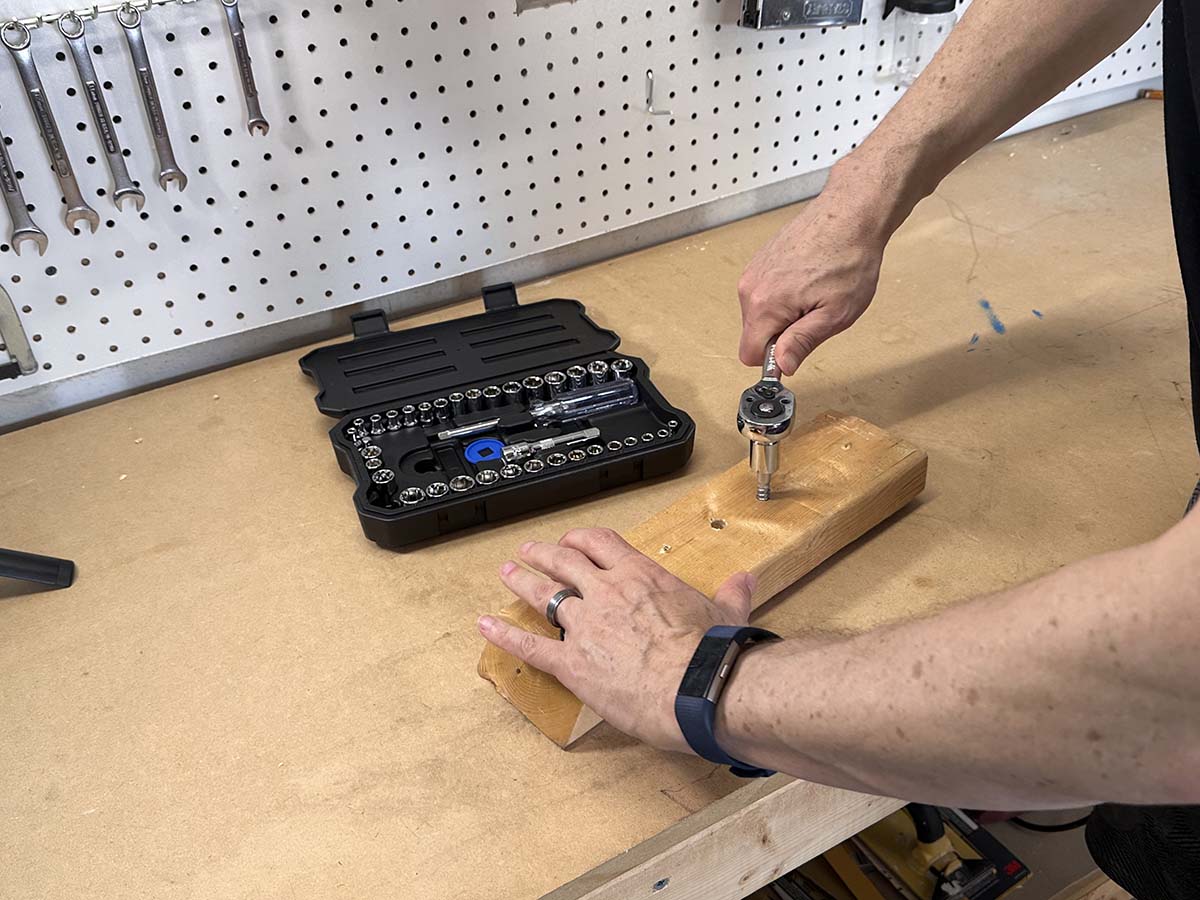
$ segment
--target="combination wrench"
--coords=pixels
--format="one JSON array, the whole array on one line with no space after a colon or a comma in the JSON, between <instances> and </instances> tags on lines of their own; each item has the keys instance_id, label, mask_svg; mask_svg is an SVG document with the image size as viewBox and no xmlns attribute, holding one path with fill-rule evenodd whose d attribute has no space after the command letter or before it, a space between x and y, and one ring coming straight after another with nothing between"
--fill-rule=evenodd
<instances>
[{"instance_id":1,"label":"combination wrench","mask_svg":"<svg viewBox=\"0 0 1200 900\"><path fill-rule=\"evenodd\" d=\"M0 27L0 40L9 50L14 59L29 102L66 203L65 223L72 232L77 232L79 223L86 222L93 234L100 225L100 217L84 200L31 51L31 31L21 22L11 21Z\"/></svg>"},{"instance_id":2,"label":"combination wrench","mask_svg":"<svg viewBox=\"0 0 1200 900\"><path fill-rule=\"evenodd\" d=\"M181 192L186 189L188 180L175 158L166 120L141 27L142 17L140 10L126 2L116 13L118 21L123 28L141 92L144 110L152 132L160 167L159 180L160 187L166 192L170 183L177 183Z\"/></svg>"},{"instance_id":3,"label":"combination wrench","mask_svg":"<svg viewBox=\"0 0 1200 900\"><path fill-rule=\"evenodd\" d=\"M262 110L254 77L251 57L246 39L244 26L239 11L238 0L220 0L224 9L228 27L233 45L238 71L248 112L248 129L251 134L260 133L265 136L269 133L270 126Z\"/></svg>"},{"instance_id":4,"label":"combination wrench","mask_svg":"<svg viewBox=\"0 0 1200 900\"><path fill-rule=\"evenodd\" d=\"M104 95L103 87L98 77L91 58L91 50L86 39L84 21L77 13L69 12L59 17L57 23L59 31L67 42L96 128L114 181L113 200L118 209L123 211L125 200L132 200L137 210L141 211L145 203L145 196L131 179L124 156Z\"/></svg>"},{"instance_id":5,"label":"combination wrench","mask_svg":"<svg viewBox=\"0 0 1200 900\"><path fill-rule=\"evenodd\" d=\"M2 193L10 215L12 226L10 242L15 253L20 256L22 243L26 241L33 242L37 247L40 256L44 255L48 247L49 240L46 234L35 224L29 211L16 173L7 150L3 133L0 130L0 193Z\"/></svg>"}]
</instances>

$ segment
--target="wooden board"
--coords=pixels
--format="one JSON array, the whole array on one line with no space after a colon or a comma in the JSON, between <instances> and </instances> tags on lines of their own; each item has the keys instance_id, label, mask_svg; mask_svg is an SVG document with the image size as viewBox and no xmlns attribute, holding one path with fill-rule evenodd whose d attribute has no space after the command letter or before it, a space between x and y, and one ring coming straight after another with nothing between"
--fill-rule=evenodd
<instances>
[{"instance_id":1,"label":"wooden board","mask_svg":"<svg viewBox=\"0 0 1200 900\"><path fill-rule=\"evenodd\" d=\"M772 501L762 503L755 498L753 477L746 463L737 464L627 533L628 542L709 597L730 574L745 569L759 578L753 601L756 608L913 500L924 489L927 465L926 453L861 419L829 411L794 431L783 448ZM532 668L490 644L480 657L479 672L553 742L567 748L601 721L552 676ZM549 636L554 633L544 618L520 601L503 608L499 616L525 629Z\"/></svg>"}]
</instances>

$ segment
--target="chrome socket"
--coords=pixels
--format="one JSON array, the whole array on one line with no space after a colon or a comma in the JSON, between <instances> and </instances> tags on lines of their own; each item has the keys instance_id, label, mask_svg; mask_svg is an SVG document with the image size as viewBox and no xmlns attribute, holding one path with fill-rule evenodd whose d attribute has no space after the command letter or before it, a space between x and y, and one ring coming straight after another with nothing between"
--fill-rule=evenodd
<instances>
[{"instance_id":1,"label":"chrome socket","mask_svg":"<svg viewBox=\"0 0 1200 900\"><path fill-rule=\"evenodd\" d=\"M501 388L502 396L502 402L506 405L521 404L524 394L524 389L520 383L514 381L510 381L503 384Z\"/></svg>"},{"instance_id":2,"label":"chrome socket","mask_svg":"<svg viewBox=\"0 0 1200 900\"><path fill-rule=\"evenodd\" d=\"M370 427L370 432L372 436L377 436L384 433L383 417L379 414L374 414L369 417Z\"/></svg>"},{"instance_id":3,"label":"chrome socket","mask_svg":"<svg viewBox=\"0 0 1200 900\"><path fill-rule=\"evenodd\" d=\"M413 405L405 405L401 411L403 419L403 425L406 429L418 426L417 407Z\"/></svg>"},{"instance_id":4,"label":"chrome socket","mask_svg":"<svg viewBox=\"0 0 1200 900\"><path fill-rule=\"evenodd\" d=\"M604 452L604 447L599 444L590 444L586 449L586 454L590 456L601 456Z\"/></svg>"},{"instance_id":5,"label":"chrome socket","mask_svg":"<svg viewBox=\"0 0 1200 900\"><path fill-rule=\"evenodd\" d=\"M490 385L482 389L482 404L481 409L486 409L495 407L502 404L503 398L503 393L500 387L495 385Z\"/></svg>"},{"instance_id":6,"label":"chrome socket","mask_svg":"<svg viewBox=\"0 0 1200 900\"><path fill-rule=\"evenodd\" d=\"M500 473L504 479L513 479L519 477L522 473L522 467L514 464L506 464L501 468Z\"/></svg>"},{"instance_id":7,"label":"chrome socket","mask_svg":"<svg viewBox=\"0 0 1200 900\"><path fill-rule=\"evenodd\" d=\"M621 358L614 361L609 365L614 378L620 379L631 377L635 365L628 359Z\"/></svg>"},{"instance_id":8,"label":"chrome socket","mask_svg":"<svg viewBox=\"0 0 1200 900\"><path fill-rule=\"evenodd\" d=\"M609 451L615 452L621 450L623 445L622 445L621 441L613 440L608 442L606 446Z\"/></svg>"},{"instance_id":9,"label":"chrome socket","mask_svg":"<svg viewBox=\"0 0 1200 900\"><path fill-rule=\"evenodd\" d=\"M419 487L413 486L403 490L400 494L401 503L407 506L415 505L421 502L425 497L425 491Z\"/></svg>"},{"instance_id":10,"label":"chrome socket","mask_svg":"<svg viewBox=\"0 0 1200 900\"><path fill-rule=\"evenodd\" d=\"M385 427L388 432L395 432L401 430L402 426L399 411L394 409L386 411L385 418Z\"/></svg>"},{"instance_id":11,"label":"chrome socket","mask_svg":"<svg viewBox=\"0 0 1200 900\"><path fill-rule=\"evenodd\" d=\"M576 448L568 451L567 456L570 461L575 462L579 462L585 460L587 453L582 449Z\"/></svg>"},{"instance_id":12,"label":"chrome socket","mask_svg":"<svg viewBox=\"0 0 1200 900\"><path fill-rule=\"evenodd\" d=\"M532 375L523 379L522 384L525 394L526 401L541 399L546 399L544 387L545 383L542 377L536 375Z\"/></svg>"},{"instance_id":13,"label":"chrome socket","mask_svg":"<svg viewBox=\"0 0 1200 900\"><path fill-rule=\"evenodd\" d=\"M468 411L478 411L484 408L482 391L477 388L470 388L464 392L464 396Z\"/></svg>"},{"instance_id":14,"label":"chrome socket","mask_svg":"<svg viewBox=\"0 0 1200 900\"><path fill-rule=\"evenodd\" d=\"M381 469L383 464L381 459L377 457L365 459L364 464L369 471Z\"/></svg>"},{"instance_id":15,"label":"chrome socket","mask_svg":"<svg viewBox=\"0 0 1200 900\"><path fill-rule=\"evenodd\" d=\"M542 472L545 468L545 463L540 459L534 458L526 461L523 465L524 471L530 474L534 474Z\"/></svg>"},{"instance_id":16,"label":"chrome socket","mask_svg":"<svg viewBox=\"0 0 1200 900\"><path fill-rule=\"evenodd\" d=\"M433 499L437 499L446 496L449 492L449 488L447 484L443 482L434 482L426 487L426 492L429 497Z\"/></svg>"},{"instance_id":17,"label":"chrome socket","mask_svg":"<svg viewBox=\"0 0 1200 900\"><path fill-rule=\"evenodd\" d=\"M466 413L468 410L465 394L461 392L455 392L450 394L448 398L452 414L456 416Z\"/></svg>"},{"instance_id":18,"label":"chrome socket","mask_svg":"<svg viewBox=\"0 0 1200 900\"><path fill-rule=\"evenodd\" d=\"M552 452L546 458L546 462L551 466L558 467L564 465L568 460L565 454L558 452Z\"/></svg>"},{"instance_id":19,"label":"chrome socket","mask_svg":"<svg viewBox=\"0 0 1200 900\"><path fill-rule=\"evenodd\" d=\"M566 390L568 380L566 374L560 371L552 371L546 373L543 379L552 399L552 397Z\"/></svg>"},{"instance_id":20,"label":"chrome socket","mask_svg":"<svg viewBox=\"0 0 1200 900\"><path fill-rule=\"evenodd\" d=\"M596 385L603 384L609 380L610 367L607 362L600 360L596 360L589 363L587 367L588 374L591 384Z\"/></svg>"},{"instance_id":21,"label":"chrome socket","mask_svg":"<svg viewBox=\"0 0 1200 900\"><path fill-rule=\"evenodd\" d=\"M417 405L417 409L420 425L427 425L433 424L435 420L433 408L432 404L428 402L422 402Z\"/></svg>"},{"instance_id":22,"label":"chrome socket","mask_svg":"<svg viewBox=\"0 0 1200 900\"><path fill-rule=\"evenodd\" d=\"M437 398L432 403L433 411L438 422L446 422L451 418L449 401L445 398Z\"/></svg>"},{"instance_id":23,"label":"chrome socket","mask_svg":"<svg viewBox=\"0 0 1200 900\"><path fill-rule=\"evenodd\" d=\"M364 459L372 459L380 457L382 454L382 449L377 445L367 445L361 448L360 453Z\"/></svg>"},{"instance_id":24,"label":"chrome socket","mask_svg":"<svg viewBox=\"0 0 1200 900\"><path fill-rule=\"evenodd\" d=\"M569 382L570 390L576 390L584 388L588 386L588 372L584 367L577 365L570 367L565 371Z\"/></svg>"},{"instance_id":25,"label":"chrome socket","mask_svg":"<svg viewBox=\"0 0 1200 900\"><path fill-rule=\"evenodd\" d=\"M475 479L469 475L461 475L455 477L450 480L449 485L450 489L455 492L464 492L468 491L475 486Z\"/></svg>"},{"instance_id":26,"label":"chrome socket","mask_svg":"<svg viewBox=\"0 0 1200 900\"><path fill-rule=\"evenodd\" d=\"M500 473L493 469L482 469L477 472L475 478L477 483L481 485L486 486L494 484L500 480Z\"/></svg>"}]
</instances>

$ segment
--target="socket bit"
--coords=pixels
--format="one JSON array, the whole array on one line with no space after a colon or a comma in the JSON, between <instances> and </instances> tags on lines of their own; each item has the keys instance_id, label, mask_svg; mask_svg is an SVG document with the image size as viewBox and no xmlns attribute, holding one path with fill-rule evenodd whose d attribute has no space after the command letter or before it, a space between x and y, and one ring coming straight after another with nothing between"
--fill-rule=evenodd
<instances>
[{"instance_id":1,"label":"socket bit","mask_svg":"<svg viewBox=\"0 0 1200 900\"><path fill-rule=\"evenodd\" d=\"M500 387L495 385L490 385L482 389L482 404L481 409L486 409L493 408L501 404L503 399L503 393Z\"/></svg>"},{"instance_id":2,"label":"socket bit","mask_svg":"<svg viewBox=\"0 0 1200 900\"><path fill-rule=\"evenodd\" d=\"M374 414L369 417L371 435L376 436L380 435L384 433L383 418L380 414Z\"/></svg>"},{"instance_id":3,"label":"socket bit","mask_svg":"<svg viewBox=\"0 0 1200 900\"><path fill-rule=\"evenodd\" d=\"M436 419L440 422L445 422L449 420L451 416L450 411L450 402L445 398L437 398L432 403L433 408Z\"/></svg>"},{"instance_id":4,"label":"socket bit","mask_svg":"<svg viewBox=\"0 0 1200 900\"><path fill-rule=\"evenodd\" d=\"M540 459L534 458L525 461L523 465L524 471L530 474L536 474L542 472L545 468L545 463Z\"/></svg>"},{"instance_id":5,"label":"socket bit","mask_svg":"<svg viewBox=\"0 0 1200 900\"><path fill-rule=\"evenodd\" d=\"M403 418L403 424L405 428L410 428L418 426L417 407L413 405L405 405L401 411Z\"/></svg>"},{"instance_id":6,"label":"socket bit","mask_svg":"<svg viewBox=\"0 0 1200 900\"><path fill-rule=\"evenodd\" d=\"M468 411L465 394L460 392L450 393L448 398L450 405L452 414L456 416L464 414Z\"/></svg>"},{"instance_id":7,"label":"socket bit","mask_svg":"<svg viewBox=\"0 0 1200 900\"><path fill-rule=\"evenodd\" d=\"M604 447L600 444L591 444L586 449L587 455L594 456L601 456L604 452Z\"/></svg>"},{"instance_id":8,"label":"socket bit","mask_svg":"<svg viewBox=\"0 0 1200 900\"><path fill-rule=\"evenodd\" d=\"M566 390L567 388L567 377L565 373L560 371L552 371L546 373L543 379L551 397Z\"/></svg>"},{"instance_id":9,"label":"socket bit","mask_svg":"<svg viewBox=\"0 0 1200 900\"><path fill-rule=\"evenodd\" d=\"M376 445L368 445L361 448L361 454L364 459L374 459L380 457L382 454L382 449Z\"/></svg>"},{"instance_id":10,"label":"socket bit","mask_svg":"<svg viewBox=\"0 0 1200 900\"><path fill-rule=\"evenodd\" d=\"M536 375L532 375L522 379L522 385L524 389L526 400L531 401L545 398L545 394L544 387L545 383L542 377Z\"/></svg>"},{"instance_id":11,"label":"socket bit","mask_svg":"<svg viewBox=\"0 0 1200 900\"><path fill-rule=\"evenodd\" d=\"M582 449L576 448L568 451L567 456L570 461L575 462L579 462L585 460L587 453Z\"/></svg>"},{"instance_id":12,"label":"socket bit","mask_svg":"<svg viewBox=\"0 0 1200 900\"><path fill-rule=\"evenodd\" d=\"M467 411L478 411L485 408L482 402L482 390L475 388L470 388L464 392L464 396L466 403Z\"/></svg>"},{"instance_id":13,"label":"socket bit","mask_svg":"<svg viewBox=\"0 0 1200 900\"><path fill-rule=\"evenodd\" d=\"M427 486L426 491L427 495L434 500L445 496L449 493L449 486L444 482L434 482Z\"/></svg>"},{"instance_id":14,"label":"socket bit","mask_svg":"<svg viewBox=\"0 0 1200 900\"><path fill-rule=\"evenodd\" d=\"M428 402L420 402L417 406L418 415L420 424L425 425L432 424L435 420L433 408L432 404Z\"/></svg>"},{"instance_id":15,"label":"socket bit","mask_svg":"<svg viewBox=\"0 0 1200 900\"><path fill-rule=\"evenodd\" d=\"M564 465L568 460L565 454L558 452L551 452L546 458L546 462L551 466L558 467Z\"/></svg>"},{"instance_id":16,"label":"socket bit","mask_svg":"<svg viewBox=\"0 0 1200 900\"><path fill-rule=\"evenodd\" d=\"M451 490L457 492L466 492L476 485L475 479L469 475L460 475L451 479L449 485Z\"/></svg>"},{"instance_id":17,"label":"socket bit","mask_svg":"<svg viewBox=\"0 0 1200 900\"><path fill-rule=\"evenodd\" d=\"M482 469L477 472L475 477L478 484L486 486L496 483L500 479L500 475L495 469Z\"/></svg>"},{"instance_id":18,"label":"socket bit","mask_svg":"<svg viewBox=\"0 0 1200 900\"><path fill-rule=\"evenodd\" d=\"M608 381L610 369L608 363L601 360L596 360L588 363L587 370L590 380L593 385L599 385Z\"/></svg>"},{"instance_id":19,"label":"socket bit","mask_svg":"<svg viewBox=\"0 0 1200 900\"><path fill-rule=\"evenodd\" d=\"M522 473L523 469L519 466L514 464L506 464L500 470L501 476L506 479L513 479L519 477Z\"/></svg>"},{"instance_id":20,"label":"socket bit","mask_svg":"<svg viewBox=\"0 0 1200 900\"><path fill-rule=\"evenodd\" d=\"M368 471L373 471L382 468L383 463L381 459L377 457L365 459L364 464Z\"/></svg>"},{"instance_id":21,"label":"socket bit","mask_svg":"<svg viewBox=\"0 0 1200 900\"><path fill-rule=\"evenodd\" d=\"M395 409L386 411L385 418L385 427L388 432L393 432L401 430L402 426L399 412Z\"/></svg>"},{"instance_id":22,"label":"socket bit","mask_svg":"<svg viewBox=\"0 0 1200 900\"><path fill-rule=\"evenodd\" d=\"M508 405L517 404L521 404L524 397L524 389L520 383L513 381L503 383L501 389L503 396L504 403Z\"/></svg>"},{"instance_id":23,"label":"socket bit","mask_svg":"<svg viewBox=\"0 0 1200 900\"><path fill-rule=\"evenodd\" d=\"M398 486L395 480L394 470L381 468L372 473L372 481L375 486L376 502L384 504L393 502L397 494Z\"/></svg>"},{"instance_id":24,"label":"socket bit","mask_svg":"<svg viewBox=\"0 0 1200 900\"><path fill-rule=\"evenodd\" d=\"M568 368L566 372L570 385L570 390L578 390L588 386L588 372L584 367L577 365Z\"/></svg>"},{"instance_id":25,"label":"socket bit","mask_svg":"<svg viewBox=\"0 0 1200 900\"><path fill-rule=\"evenodd\" d=\"M421 502L425 497L425 493L423 489L419 487L413 486L406 489L400 493L400 500L405 505L415 505Z\"/></svg>"},{"instance_id":26,"label":"socket bit","mask_svg":"<svg viewBox=\"0 0 1200 900\"><path fill-rule=\"evenodd\" d=\"M627 359L622 358L613 361L610 366L612 373L615 378L627 378L631 377L634 367L633 363Z\"/></svg>"}]
</instances>

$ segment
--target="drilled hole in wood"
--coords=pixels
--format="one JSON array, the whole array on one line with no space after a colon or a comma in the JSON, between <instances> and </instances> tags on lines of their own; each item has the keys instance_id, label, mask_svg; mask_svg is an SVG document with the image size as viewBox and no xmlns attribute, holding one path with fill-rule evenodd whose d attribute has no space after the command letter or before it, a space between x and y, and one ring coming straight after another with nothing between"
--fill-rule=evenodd
<instances>
[{"instance_id":1,"label":"drilled hole in wood","mask_svg":"<svg viewBox=\"0 0 1200 900\"><path fill-rule=\"evenodd\" d=\"M718 530L725 528L727 523L724 519L717 518L710 520L710 525L713 529Z\"/></svg>"}]
</instances>

